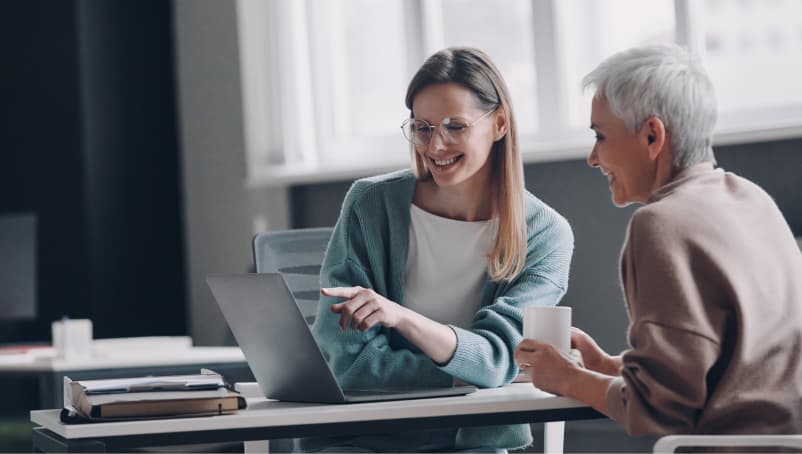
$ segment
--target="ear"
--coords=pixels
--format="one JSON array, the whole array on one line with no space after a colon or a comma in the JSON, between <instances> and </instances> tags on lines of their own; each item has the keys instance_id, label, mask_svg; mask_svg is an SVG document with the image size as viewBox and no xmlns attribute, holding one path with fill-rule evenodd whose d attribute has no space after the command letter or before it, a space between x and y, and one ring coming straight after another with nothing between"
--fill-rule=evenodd
<instances>
[{"instance_id":1,"label":"ear","mask_svg":"<svg viewBox=\"0 0 802 454\"><path fill-rule=\"evenodd\" d=\"M498 106L497 111L493 114L494 124L494 142L501 140L507 133L508 128L508 124L506 114L502 106Z\"/></svg>"},{"instance_id":2,"label":"ear","mask_svg":"<svg viewBox=\"0 0 802 454\"><path fill-rule=\"evenodd\" d=\"M639 133L639 134L648 150L650 160L655 160L663 153L668 153L667 138L665 125L660 118L653 116L647 119L643 124Z\"/></svg>"}]
</instances>

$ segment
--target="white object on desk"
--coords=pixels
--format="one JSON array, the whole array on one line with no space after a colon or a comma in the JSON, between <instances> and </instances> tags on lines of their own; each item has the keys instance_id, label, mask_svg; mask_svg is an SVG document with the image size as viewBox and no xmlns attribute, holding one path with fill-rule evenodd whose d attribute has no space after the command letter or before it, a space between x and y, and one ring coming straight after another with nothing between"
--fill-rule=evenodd
<instances>
[{"instance_id":1,"label":"white object on desk","mask_svg":"<svg viewBox=\"0 0 802 454\"><path fill-rule=\"evenodd\" d=\"M51 326L52 342L57 357L67 359L71 359L88 358L92 356L92 322L88 319L65 319L52 322Z\"/></svg>"},{"instance_id":2,"label":"white object on desk","mask_svg":"<svg viewBox=\"0 0 802 454\"><path fill-rule=\"evenodd\" d=\"M29 364L33 362L36 358L35 354L31 351L21 351L7 352L0 352L0 366L7 365L12 365Z\"/></svg>"},{"instance_id":3,"label":"white object on desk","mask_svg":"<svg viewBox=\"0 0 802 454\"><path fill-rule=\"evenodd\" d=\"M265 397L259 387L257 382L240 382L235 384L235 389L239 392L247 399L264 399Z\"/></svg>"}]
</instances>

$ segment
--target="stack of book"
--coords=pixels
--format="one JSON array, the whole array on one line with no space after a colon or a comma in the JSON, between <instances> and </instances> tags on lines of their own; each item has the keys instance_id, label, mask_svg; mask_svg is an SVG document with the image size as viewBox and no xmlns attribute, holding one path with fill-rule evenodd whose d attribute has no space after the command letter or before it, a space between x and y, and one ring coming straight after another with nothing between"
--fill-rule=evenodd
<instances>
[{"instance_id":1,"label":"stack of book","mask_svg":"<svg viewBox=\"0 0 802 454\"><path fill-rule=\"evenodd\" d=\"M219 415L233 413L246 407L246 401L239 393L231 389L219 374L203 369L200 374L191 375L155 376L119 379L73 381L65 376L64 383L64 410L61 418L66 422L81 422Z\"/></svg>"}]
</instances>

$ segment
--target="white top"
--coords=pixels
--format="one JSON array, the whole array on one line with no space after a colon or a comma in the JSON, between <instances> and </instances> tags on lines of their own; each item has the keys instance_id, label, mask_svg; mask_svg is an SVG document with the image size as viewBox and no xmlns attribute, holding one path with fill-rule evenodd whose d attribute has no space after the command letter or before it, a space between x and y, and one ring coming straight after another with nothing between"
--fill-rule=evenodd
<instances>
[{"instance_id":1,"label":"white top","mask_svg":"<svg viewBox=\"0 0 802 454\"><path fill-rule=\"evenodd\" d=\"M468 327L480 305L481 293L487 278L487 257L493 247L496 229L494 221L483 221L469 222L450 219L432 214L412 204L404 299L405 306L437 322L463 327Z\"/></svg>"}]
</instances>

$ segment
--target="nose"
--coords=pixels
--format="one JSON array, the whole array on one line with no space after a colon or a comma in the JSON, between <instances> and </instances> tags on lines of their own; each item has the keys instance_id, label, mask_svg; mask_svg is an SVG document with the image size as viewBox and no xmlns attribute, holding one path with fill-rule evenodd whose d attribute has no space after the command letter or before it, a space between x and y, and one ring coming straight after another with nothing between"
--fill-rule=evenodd
<instances>
[{"instance_id":1,"label":"nose","mask_svg":"<svg viewBox=\"0 0 802 454\"><path fill-rule=\"evenodd\" d=\"M436 152L445 149L445 141L440 131L440 127L437 127L432 133L428 146L429 152Z\"/></svg>"},{"instance_id":2,"label":"nose","mask_svg":"<svg viewBox=\"0 0 802 454\"><path fill-rule=\"evenodd\" d=\"M591 167L599 167L598 155L597 151L596 146L594 146L591 151L586 160L587 164Z\"/></svg>"}]
</instances>

